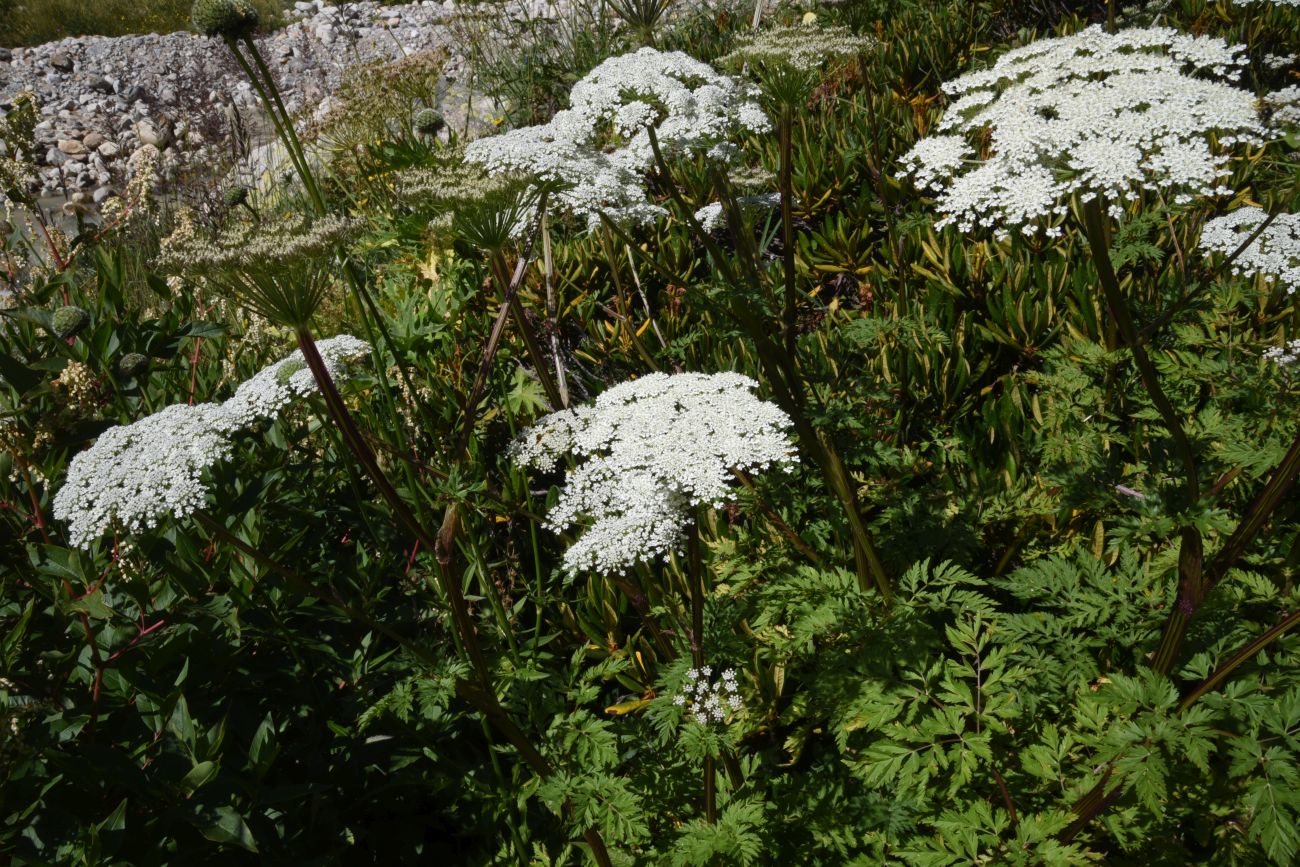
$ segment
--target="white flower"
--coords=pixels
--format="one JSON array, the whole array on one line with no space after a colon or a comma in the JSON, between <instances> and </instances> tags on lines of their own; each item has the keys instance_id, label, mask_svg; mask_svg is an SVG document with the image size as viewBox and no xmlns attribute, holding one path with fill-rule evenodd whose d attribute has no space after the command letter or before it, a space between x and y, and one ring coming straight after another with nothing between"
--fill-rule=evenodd
<instances>
[{"instance_id":1,"label":"white flower","mask_svg":"<svg viewBox=\"0 0 1300 867\"><path fill-rule=\"evenodd\" d=\"M548 123L516 130L470 143L465 159L482 165L492 174L516 172L563 185L556 198L571 213L587 219L589 227L599 226L601 211L621 224L647 224L666 214L665 209L648 201L643 177L654 161L647 129L652 127L665 152L700 151L714 158L727 156L731 148L728 139L739 134L767 132L771 124L755 101L753 88L679 52L662 52L647 47L636 52L607 59L576 84L570 95L571 108L557 113Z\"/></svg>"},{"instance_id":2,"label":"white flower","mask_svg":"<svg viewBox=\"0 0 1300 867\"><path fill-rule=\"evenodd\" d=\"M723 672L721 679L713 681L711 667L706 666L702 669L690 669L680 691L673 697L673 704L684 709L686 718L700 724L721 723L727 720L728 716L740 711L743 707L735 672L732 668Z\"/></svg>"},{"instance_id":3,"label":"white flower","mask_svg":"<svg viewBox=\"0 0 1300 867\"><path fill-rule=\"evenodd\" d=\"M592 406L550 414L511 445L511 454L524 465L552 469L562 454L572 453L587 460L568 474L564 488L546 523L557 532L589 519L592 523L564 555L565 567L571 574L590 568L605 572L621 572L639 562L656 559L679 547L693 506L719 504L732 498L732 470L763 471L774 465L790 466L796 459L786 432L791 420L777 407L752 395L758 383L737 373L667 375L657 373L613 387L600 396Z\"/></svg>"},{"instance_id":4,"label":"white flower","mask_svg":"<svg viewBox=\"0 0 1300 867\"><path fill-rule=\"evenodd\" d=\"M706 231L712 231L720 227L724 221L724 216L721 202L713 202L697 210L694 215L696 219ZM780 193L773 192L755 195L736 197L736 203L743 209L752 210L776 208L780 208Z\"/></svg>"},{"instance_id":5,"label":"white flower","mask_svg":"<svg viewBox=\"0 0 1300 867\"><path fill-rule=\"evenodd\" d=\"M116 526L132 534L155 527L166 516L182 518L203 507L209 489L203 473L231 456L233 435L259 418L274 417L290 402L315 390L315 380L303 363L301 352L296 353L262 371L240 386L232 398L221 404L171 405L140 420L106 430L91 447L75 456L68 466L67 479L53 499L55 517L68 522L71 545L84 548ZM368 343L343 335L316 344L332 375L339 379L344 375L343 360L370 352Z\"/></svg>"},{"instance_id":6,"label":"white flower","mask_svg":"<svg viewBox=\"0 0 1300 867\"><path fill-rule=\"evenodd\" d=\"M1300 289L1300 214L1279 214L1273 221L1231 264L1233 274L1249 276L1261 276L1268 283L1280 283L1290 295ZM1202 230L1199 248L1207 252L1230 255L1244 242L1267 216L1259 207L1247 206L1209 220Z\"/></svg>"},{"instance_id":7,"label":"white flower","mask_svg":"<svg viewBox=\"0 0 1300 867\"><path fill-rule=\"evenodd\" d=\"M1264 351L1263 357L1273 361L1282 367L1289 367L1300 359L1300 339L1291 341L1284 347L1274 347Z\"/></svg>"},{"instance_id":8,"label":"white flower","mask_svg":"<svg viewBox=\"0 0 1300 867\"><path fill-rule=\"evenodd\" d=\"M114 427L101 434L93 447L75 456L69 466L67 480L53 500L55 517L68 522L71 544L84 548L116 523L131 533L154 527L165 515L186 516L202 506L208 489L201 476L206 469L229 457L231 452L229 418L216 404L183 405L178 403L128 425Z\"/></svg>"},{"instance_id":9,"label":"white flower","mask_svg":"<svg viewBox=\"0 0 1300 867\"><path fill-rule=\"evenodd\" d=\"M1300 85L1292 85L1268 94L1262 98L1262 103L1272 109L1271 122L1276 125L1300 126Z\"/></svg>"},{"instance_id":10,"label":"white flower","mask_svg":"<svg viewBox=\"0 0 1300 867\"><path fill-rule=\"evenodd\" d=\"M1233 0L1234 4L1243 6L1248 5L1254 2L1265 2L1280 6L1290 6L1300 8L1300 0Z\"/></svg>"},{"instance_id":11,"label":"white flower","mask_svg":"<svg viewBox=\"0 0 1300 867\"><path fill-rule=\"evenodd\" d=\"M240 385L233 396L222 405L223 410L230 416L236 427L246 427L258 418L272 418L294 401L315 392L317 386L313 375L300 350L261 371ZM316 342L316 347L332 378L337 380L344 377L346 361L370 353L369 344L349 334Z\"/></svg>"},{"instance_id":12,"label":"white flower","mask_svg":"<svg viewBox=\"0 0 1300 867\"><path fill-rule=\"evenodd\" d=\"M1265 135L1249 93L1206 75L1235 79L1244 60L1243 50L1215 38L1186 36L1168 28L1131 29L1111 35L1094 25L1072 36L1041 40L1006 53L989 69L970 73L943 86L953 101L935 136L919 141L901 161L919 187L935 191L944 217L937 225L955 224L964 232L980 227L1035 233L1041 224L1064 216L1069 195L1104 196L1113 215L1121 205L1152 186L1169 192L1177 199L1231 192L1223 183L1228 156L1210 147L1209 134L1216 133L1220 148L1262 143Z\"/></svg>"},{"instance_id":13,"label":"white flower","mask_svg":"<svg viewBox=\"0 0 1300 867\"><path fill-rule=\"evenodd\" d=\"M849 28L841 26L819 26L814 19L796 26L777 26L755 34L741 36L732 52L720 59L719 63L737 66L745 64L785 65L801 71L813 71L821 69L825 64L845 60L875 47L877 43L873 38L854 34Z\"/></svg>"}]
</instances>

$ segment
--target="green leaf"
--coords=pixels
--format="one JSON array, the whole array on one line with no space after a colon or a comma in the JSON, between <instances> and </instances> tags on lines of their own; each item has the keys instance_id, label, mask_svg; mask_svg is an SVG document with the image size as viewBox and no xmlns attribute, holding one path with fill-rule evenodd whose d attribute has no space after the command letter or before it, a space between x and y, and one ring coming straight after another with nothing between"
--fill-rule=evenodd
<instances>
[{"instance_id":1,"label":"green leaf","mask_svg":"<svg viewBox=\"0 0 1300 867\"><path fill-rule=\"evenodd\" d=\"M210 761L204 761L197 764L185 775L178 784L179 788L188 796L192 794L200 788L210 782L218 775L220 768L216 762Z\"/></svg>"},{"instance_id":2,"label":"green leaf","mask_svg":"<svg viewBox=\"0 0 1300 867\"><path fill-rule=\"evenodd\" d=\"M255 839L243 816L232 807L227 805L207 811L203 817L207 824L199 824L200 833L206 838L215 842L237 846L252 853L258 852Z\"/></svg>"}]
</instances>

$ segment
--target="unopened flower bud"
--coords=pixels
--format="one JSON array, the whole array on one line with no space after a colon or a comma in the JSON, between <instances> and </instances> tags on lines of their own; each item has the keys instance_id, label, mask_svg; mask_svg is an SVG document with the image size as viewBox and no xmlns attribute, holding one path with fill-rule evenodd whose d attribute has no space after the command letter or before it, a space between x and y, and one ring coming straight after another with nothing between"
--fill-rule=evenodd
<instances>
[{"instance_id":1,"label":"unopened flower bud","mask_svg":"<svg viewBox=\"0 0 1300 867\"><path fill-rule=\"evenodd\" d=\"M124 378L133 378L143 373L148 369L149 361L147 357L140 353L131 352L125 355L118 361L117 372Z\"/></svg>"},{"instance_id":2,"label":"unopened flower bud","mask_svg":"<svg viewBox=\"0 0 1300 867\"><path fill-rule=\"evenodd\" d=\"M445 125L444 117L436 110L429 108L424 108L417 112L413 121L413 129L420 134L430 136L436 135Z\"/></svg>"},{"instance_id":3,"label":"unopened flower bud","mask_svg":"<svg viewBox=\"0 0 1300 867\"><path fill-rule=\"evenodd\" d=\"M226 205L231 208L239 207L247 203L249 196L249 188L240 184L227 189L224 194L224 200Z\"/></svg>"},{"instance_id":4,"label":"unopened flower bud","mask_svg":"<svg viewBox=\"0 0 1300 867\"><path fill-rule=\"evenodd\" d=\"M87 311L79 307L69 305L60 307L54 314L52 321L54 335L60 339L64 339L75 336L84 330L90 323L90 317Z\"/></svg>"}]
</instances>

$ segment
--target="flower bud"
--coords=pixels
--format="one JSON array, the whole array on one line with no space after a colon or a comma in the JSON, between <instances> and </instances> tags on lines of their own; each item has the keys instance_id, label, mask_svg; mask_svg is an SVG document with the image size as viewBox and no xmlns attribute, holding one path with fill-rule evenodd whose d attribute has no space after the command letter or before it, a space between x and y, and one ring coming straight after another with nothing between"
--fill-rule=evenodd
<instances>
[{"instance_id":1,"label":"flower bud","mask_svg":"<svg viewBox=\"0 0 1300 867\"><path fill-rule=\"evenodd\" d=\"M203 35L211 37L221 37L234 40L249 37L259 24L259 16L257 11L248 0L196 0L192 7L191 20L195 29Z\"/></svg>"},{"instance_id":2,"label":"flower bud","mask_svg":"<svg viewBox=\"0 0 1300 867\"><path fill-rule=\"evenodd\" d=\"M122 378L134 378L145 372L149 365L149 359L143 354L133 352L125 355L118 361L117 371Z\"/></svg>"},{"instance_id":3,"label":"flower bud","mask_svg":"<svg viewBox=\"0 0 1300 867\"><path fill-rule=\"evenodd\" d=\"M224 194L224 200L226 205L231 208L239 207L247 203L249 196L249 188L240 184L227 189Z\"/></svg>"},{"instance_id":4,"label":"flower bud","mask_svg":"<svg viewBox=\"0 0 1300 867\"><path fill-rule=\"evenodd\" d=\"M429 108L424 108L416 113L413 120L413 129L420 134L430 136L436 135L445 125L444 117L436 110Z\"/></svg>"},{"instance_id":5,"label":"flower bud","mask_svg":"<svg viewBox=\"0 0 1300 867\"><path fill-rule=\"evenodd\" d=\"M54 335L60 339L64 339L75 336L84 330L90 323L90 317L87 311L79 307L69 305L61 307L55 311L52 321Z\"/></svg>"}]
</instances>

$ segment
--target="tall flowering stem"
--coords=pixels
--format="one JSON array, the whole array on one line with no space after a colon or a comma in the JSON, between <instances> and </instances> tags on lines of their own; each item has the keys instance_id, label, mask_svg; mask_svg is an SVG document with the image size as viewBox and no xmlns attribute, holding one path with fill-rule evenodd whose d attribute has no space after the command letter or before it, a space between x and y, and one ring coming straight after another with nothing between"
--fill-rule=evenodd
<instances>
[{"instance_id":1,"label":"tall flowering stem","mask_svg":"<svg viewBox=\"0 0 1300 867\"><path fill-rule=\"evenodd\" d=\"M459 517L456 504L448 506L437 535L431 536L395 489L380 466L337 389L308 329L299 325L296 332L301 352L323 395L329 414L356 458L399 520L425 549L434 552L438 563L440 584L447 598L461 642L476 673L478 684L458 685L457 691L482 713L487 720L520 749L520 755L539 777L548 777L552 771L550 764L516 727L497 700L483 653L478 641L459 580L451 568ZM602 867L611 867L610 859L599 832L593 827L585 830L584 835L596 861Z\"/></svg>"},{"instance_id":2,"label":"tall flowering stem","mask_svg":"<svg viewBox=\"0 0 1300 867\"><path fill-rule=\"evenodd\" d=\"M208 20L201 24L196 16L195 22L205 34L220 37L229 49L256 92L307 193L316 214L322 217L328 213L328 208L298 135L272 75L253 38L258 17L240 4L218 3L227 6L226 14L218 21ZM341 245L338 249L340 262L346 282L369 316L362 316L364 326L374 344L373 331L377 330L397 360L397 369L408 394L414 395L418 393L377 304L362 279L347 260ZM385 365L379 364L378 369L390 413L396 415ZM428 424L433 424L424 406L417 401L417 409ZM396 429L399 440L406 437L400 425ZM230 9L236 9L234 19L229 16Z\"/></svg>"},{"instance_id":3,"label":"tall flowering stem","mask_svg":"<svg viewBox=\"0 0 1300 867\"><path fill-rule=\"evenodd\" d=\"M619 306L619 313L630 342L649 370L656 371L659 367L642 342L632 318L632 308L620 274L619 263L611 237L612 231L606 226L596 230L604 253L610 268L611 278L614 284Z\"/></svg>"},{"instance_id":4,"label":"tall flowering stem","mask_svg":"<svg viewBox=\"0 0 1300 867\"><path fill-rule=\"evenodd\" d=\"M817 432L803 411L804 384L794 368L793 361L770 336L766 323L746 303L732 303L728 310L755 344L761 365L771 387L777 404L790 416L803 447L814 460L833 494L840 502L849 523L859 584L864 589L874 586L888 604L892 599L891 583L859 510L855 488L833 444ZM745 288L730 260L684 202L675 184L671 183L671 174L652 128L648 137L658 170L670 181L667 185L670 197L696 236L706 248L725 280L738 292ZM739 209L732 204L733 225Z\"/></svg>"},{"instance_id":5,"label":"tall flowering stem","mask_svg":"<svg viewBox=\"0 0 1300 867\"><path fill-rule=\"evenodd\" d=\"M231 35L223 34L222 38L257 93L297 173L302 181L314 208L319 215L324 215L326 211L324 201L293 129L292 119L283 110L283 104L275 84L250 34L241 38L258 68L264 75L259 75L240 48L240 40Z\"/></svg>"},{"instance_id":6,"label":"tall flowering stem","mask_svg":"<svg viewBox=\"0 0 1300 867\"><path fill-rule=\"evenodd\" d=\"M704 624L704 600L705 596L703 560L700 533L699 510L697 510L695 529L688 535L687 564L688 595L691 613L691 631L690 642L693 666L701 670L705 664L703 646ZM716 787L716 769L714 757L710 755L704 759L703 778L706 819L710 824L716 824L717 818Z\"/></svg>"},{"instance_id":7,"label":"tall flowering stem","mask_svg":"<svg viewBox=\"0 0 1300 867\"><path fill-rule=\"evenodd\" d=\"M518 296L518 284L513 281L502 254L498 251L491 253L490 264L495 282L501 287L503 303L507 305L518 328L527 353L550 404L555 408L562 408L564 404L560 393L532 326ZM513 283L515 291L510 291ZM531 239L529 245L531 250Z\"/></svg>"},{"instance_id":8,"label":"tall flowering stem","mask_svg":"<svg viewBox=\"0 0 1300 867\"><path fill-rule=\"evenodd\" d=\"M793 112L791 106L782 104L778 121L779 171L779 183L781 202L782 241L784 289L783 330L786 353L792 361L797 361L796 346L796 321L795 256L793 231L792 172L793 149L792 142Z\"/></svg>"}]
</instances>

